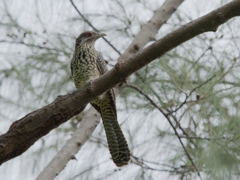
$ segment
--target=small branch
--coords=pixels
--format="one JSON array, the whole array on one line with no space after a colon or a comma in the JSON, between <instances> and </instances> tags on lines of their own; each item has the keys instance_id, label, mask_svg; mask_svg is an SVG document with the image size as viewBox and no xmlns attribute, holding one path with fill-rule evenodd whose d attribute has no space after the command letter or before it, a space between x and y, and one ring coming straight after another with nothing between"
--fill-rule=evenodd
<instances>
[{"instance_id":1,"label":"small branch","mask_svg":"<svg viewBox=\"0 0 240 180\"><path fill-rule=\"evenodd\" d=\"M136 162L130 162L134 164L142 166L141 167L141 168L154 171L166 172L175 173L176 171L175 170L161 169L153 168L147 165L143 162L138 161Z\"/></svg>"},{"instance_id":2,"label":"small branch","mask_svg":"<svg viewBox=\"0 0 240 180\"><path fill-rule=\"evenodd\" d=\"M216 138L218 139L213 138L215 139L209 138L196 137L186 136L180 136L180 138L191 139L207 140L208 141L215 140L224 139L222 138Z\"/></svg>"},{"instance_id":3,"label":"small branch","mask_svg":"<svg viewBox=\"0 0 240 180\"><path fill-rule=\"evenodd\" d=\"M146 94L138 87L132 84L126 84L125 87L129 87L136 90L137 91L145 97L154 107L158 108L161 113L166 117L167 115L153 100Z\"/></svg>"},{"instance_id":4,"label":"small branch","mask_svg":"<svg viewBox=\"0 0 240 180\"><path fill-rule=\"evenodd\" d=\"M92 25L89 20L85 18L85 17L79 10L73 2L73 0L70 0L71 3L75 9L78 13L89 26L93 28L94 31L99 32L99 30ZM120 56L121 54L108 40L104 37L102 37L106 43L107 42Z\"/></svg>"},{"instance_id":5,"label":"small branch","mask_svg":"<svg viewBox=\"0 0 240 180\"><path fill-rule=\"evenodd\" d=\"M171 112L169 113L177 112L185 103L186 105L187 100L191 95L191 94L199 88L203 86L213 79L216 75L213 75L211 78L199 85L193 89L191 91L187 96L186 94L186 97L184 101L185 102L182 102L180 106L178 108Z\"/></svg>"},{"instance_id":6,"label":"small branch","mask_svg":"<svg viewBox=\"0 0 240 180\"><path fill-rule=\"evenodd\" d=\"M181 139L181 138L173 124L169 118L167 114L164 113L161 109L147 94L143 93L143 91L136 86L134 85L127 84L126 87L130 87L136 90L141 94L155 107L163 114L168 121L175 133L179 140L179 141L183 148L188 158L192 164L195 169L197 173L200 178L201 179L202 179L200 174L194 162L193 161L193 160L187 150Z\"/></svg>"},{"instance_id":7,"label":"small branch","mask_svg":"<svg viewBox=\"0 0 240 180\"><path fill-rule=\"evenodd\" d=\"M131 156L139 162L144 162L156 165L160 166L169 167L167 168L178 169L173 166L168 165L166 164L162 164L155 162L149 161L144 159L140 159L140 158L133 155Z\"/></svg>"},{"instance_id":8,"label":"small branch","mask_svg":"<svg viewBox=\"0 0 240 180\"><path fill-rule=\"evenodd\" d=\"M39 45L29 44L22 42L8 41L4 40L0 40L0 43L4 43L17 44L23 45L31 47L35 47L36 48L49 50L60 51L56 49L55 49L42 46Z\"/></svg>"},{"instance_id":9,"label":"small branch","mask_svg":"<svg viewBox=\"0 0 240 180\"><path fill-rule=\"evenodd\" d=\"M103 177L97 178L96 180L110 179L108 178L117 172L123 170L120 168L117 169L115 169L111 172L107 174Z\"/></svg>"},{"instance_id":10,"label":"small branch","mask_svg":"<svg viewBox=\"0 0 240 180\"><path fill-rule=\"evenodd\" d=\"M188 109L185 109L183 113L180 117L178 121L179 125L180 123L180 122L183 117L186 113L188 111L195 105L197 104L195 100L194 102L191 102L187 108Z\"/></svg>"},{"instance_id":11,"label":"small branch","mask_svg":"<svg viewBox=\"0 0 240 180\"><path fill-rule=\"evenodd\" d=\"M141 159L135 156L131 156L135 159L136 162L132 161L131 163L138 165L145 169L150 170L156 171L171 172L171 173L176 172L175 169L175 168L168 166L166 167L171 168L175 170L164 169L161 169L153 168L149 166L145 163L143 162L145 161L146 163L146 161ZM156 163L155 165L158 164L156 165L161 165Z\"/></svg>"},{"instance_id":12,"label":"small branch","mask_svg":"<svg viewBox=\"0 0 240 180\"><path fill-rule=\"evenodd\" d=\"M214 138L200 137L195 137L187 136L189 137L184 136L180 136L180 138L190 139L205 140L209 141L218 140L225 140L231 142L237 146L239 148L240 148L240 144L239 146L233 139L229 139L229 138L223 136L222 138Z\"/></svg>"},{"instance_id":13,"label":"small branch","mask_svg":"<svg viewBox=\"0 0 240 180\"><path fill-rule=\"evenodd\" d=\"M109 161L110 160L106 160L106 161L96 164L92 165L84 170L80 173L74 176L71 180L73 180L78 177L82 175L87 172L91 171L92 169L97 168L101 165Z\"/></svg>"},{"instance_id":14,"label":"small branch","mask_svg":"<svg viewBox=\"0 0 240 180\"><path fill-rule=\"evenodd\" d=\"M191 69L193 69L193 68L205 54L208 50L212 50L212 47L210 45L199 57L192 65Z\"/></svg>"}]
</instances>

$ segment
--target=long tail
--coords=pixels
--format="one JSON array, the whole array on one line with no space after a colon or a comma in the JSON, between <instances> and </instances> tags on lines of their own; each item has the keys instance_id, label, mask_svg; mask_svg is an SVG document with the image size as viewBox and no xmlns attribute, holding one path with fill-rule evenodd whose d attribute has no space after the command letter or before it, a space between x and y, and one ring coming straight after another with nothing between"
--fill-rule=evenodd
<instances>
[{"instance_id":1,"label":"long tail","mask_svg":"<svg viewBox=\"0 0 240 180\"><path fill-rule=\"evenodd\" d=\"M116 166L121 167L128 164L130 160L130 151L128 147L128 145L120 127L118 123L117 118L115 102L114 98L115 98L112 90L111 90L107 92L106 93L103 98L100 98L91 102L92 106L100 113L102 118L106 134L110 153L114 162Z\"/></svg>"}]
</instances>

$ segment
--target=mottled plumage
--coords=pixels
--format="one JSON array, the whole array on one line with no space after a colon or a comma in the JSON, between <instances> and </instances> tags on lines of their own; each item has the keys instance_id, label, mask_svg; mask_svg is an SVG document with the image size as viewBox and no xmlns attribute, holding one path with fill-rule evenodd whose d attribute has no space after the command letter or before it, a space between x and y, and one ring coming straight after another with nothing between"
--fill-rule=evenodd
<instances>
[{"instance_id":1,"label":"mottled plumage","mask_svg":"<svg viewBox=\"0 0 240 180\"><path fill-rule=\"evenodd\" d=\"M105 61L100 53L95 50L94 46L97 39L107 34L101 34L94 32L88 31L83 33L77 38L75 46L75 51L71 63L71 69L72 75L76 88L81 88L86 85L89 80L92 80L97 78L108 71ZM128 164L130 160L130 152L127 143L119 125L117 120L117 116L114 91L110 90L91 102L91 104L101 115L106 133L108 142L109 149L113 160L116 165L120 167Z\"/></svg>"}]
</instances>

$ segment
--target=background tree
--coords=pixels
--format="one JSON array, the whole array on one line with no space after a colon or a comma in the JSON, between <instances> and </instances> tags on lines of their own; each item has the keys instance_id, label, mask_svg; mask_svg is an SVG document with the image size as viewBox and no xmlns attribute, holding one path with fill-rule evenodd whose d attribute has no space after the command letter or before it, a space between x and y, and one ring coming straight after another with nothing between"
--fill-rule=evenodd
<instances>
[{"instance_id":1,"label":"background tree","mask_svg":"<svg viewBox=\"0 0 240 180\"><path fill-rule=\"evenodd\" d=\"M238 74L239 62L239 23L236 18L219 27L216 33L205 33L179 46L140 70L128 79L128 83L123 86L117 101L119 120L126 135L133 155L131 164L121 169L117 169L112 163L106 147L106 140L102 124L97 127L90 139L76 156L79 161L70 161L57 179L131 179L157 179L161 177L165 180L169 175L171 179L204 179L238 179L239 171L239 128L238 124L239 78ZM1 73L0 110L2 127L1 132L5 133L13 121L36 109L52 102L57 96L66 94L75 90L70 74L69 64L74 48L74 42L80 32L91 29L89 22L100 31L109 34L108 39L119 52L123 52L141 29L153 15L153 11L160 7L164 1L104 1L88 1L76 2L77 6L85 18L79 16L70 2L64 1L40 1L24 3L17 1L1 1L2 12L1 17ZM82 113L59 127L36 143L31 149L20 157L3 164L0 170L5 178L10 177L14 166L25 179L36 177L58 150L62 147L79 125L85 113ZM185 1L155 36L156 40L192 20L230 1L220 1L214 3L206 1ZM109 62L109 68L116 63L119 54L110 46L103 41L97 44L97 48ZM148 45L152 43L155 39L151 39ZM26 174L26 167L30 170Z\"/></svg>"}]
</instances>

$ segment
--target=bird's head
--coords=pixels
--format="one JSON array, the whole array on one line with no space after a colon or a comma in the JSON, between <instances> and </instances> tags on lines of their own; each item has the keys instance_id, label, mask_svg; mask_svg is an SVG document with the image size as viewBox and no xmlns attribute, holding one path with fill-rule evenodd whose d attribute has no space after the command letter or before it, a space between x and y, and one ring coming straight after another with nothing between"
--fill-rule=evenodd
<instances>
[{"instance_id":1,"label":"bird's head","mask_svg":"<svg viewBox=\"0 0 240 180\"><path fill-rule=\"evenodd\" d=\"M75 48L77 48L77 47L82 45L80 44L87 43L89 45L93 44L91 45L94 46L95 41L101 37L106 36L108 36L104 33L99 33L91 31L87 31L85 32L84 32L81 34L80 35L76 40Z\"/></svg>"}]
</instances>

